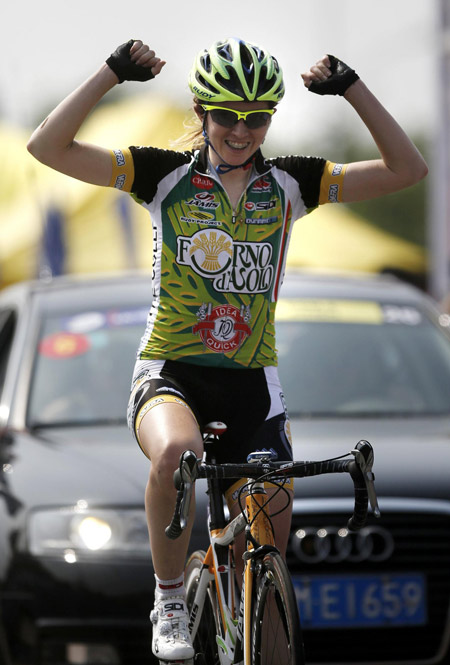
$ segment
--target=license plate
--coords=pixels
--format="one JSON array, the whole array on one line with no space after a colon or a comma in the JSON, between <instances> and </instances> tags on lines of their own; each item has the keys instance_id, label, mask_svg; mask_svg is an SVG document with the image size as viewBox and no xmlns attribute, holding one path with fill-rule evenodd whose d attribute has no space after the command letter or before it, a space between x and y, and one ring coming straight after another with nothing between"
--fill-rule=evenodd
<instances>
[{"instance_id":1,"label":"license plate","mask_svg":"<svg viewBox=\"0 0 450 665\"><path fill-rule=\"evenodd\" d=\"M423 625L427 622L426 603L426 584L425 577L417 572L408 574L356 575L355 576L343 575L324 576L320 575L302 576L292 576L302 624L305 629L315 629L353 627L357 628Z\"/></svg>"}]
</instances>

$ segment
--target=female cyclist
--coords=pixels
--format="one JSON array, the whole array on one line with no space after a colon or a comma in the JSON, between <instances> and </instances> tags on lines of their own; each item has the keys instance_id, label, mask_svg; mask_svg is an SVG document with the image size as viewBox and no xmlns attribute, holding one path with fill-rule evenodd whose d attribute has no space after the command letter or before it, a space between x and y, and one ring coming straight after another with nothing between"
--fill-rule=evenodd
<instances>
[{"instance_id":1,"label":"female cyclist","mask_svg":"<svg viewBox=\"0 0 450 665\"><path fill-rule=\"evenodd\" d=\"M332 56L324 56L302 76L305 86L318 94L340 94L352 105L371 133L379 149L380 159L339 165L320 158L294 156L264 159L260 149L284 91L282 72L276 59L263 49L241 40L227 39L198 54L188 79L199 125L192 151L180 152L147 147L108 150L74 139L87 114L113 86L126 80L148 80L160 74L165 63L144 43L132 40L118 48L96 73L58 105L32 136L27 148L39 161L80 180L129 192L150 212L154 235L152 297L147 326L139 347L129 403L129 422L145 455L152 461L145 500L156 581L155 604L150 616L153 624L153 651L160 660L182 660L194 656L187 626L183 574L190 533L189 528L175 545L163 532L172 515L174 504L173 474L182 451L189 448L202 455L201 426L211 420L223 420L229 426L217 455L218 461L243 461L251 450L274 447L280 459L291 459L289 426L277 370L274 330L275 306L281 284L292 223L322 203L355 201L383 195L413 185L426 175L427 165L407 136L350 67ZM277 545L285 551L291 516L286 510L275 521ZM227 486L225 490L233 514L236 488Z\"/></svg>"}]
</instances>

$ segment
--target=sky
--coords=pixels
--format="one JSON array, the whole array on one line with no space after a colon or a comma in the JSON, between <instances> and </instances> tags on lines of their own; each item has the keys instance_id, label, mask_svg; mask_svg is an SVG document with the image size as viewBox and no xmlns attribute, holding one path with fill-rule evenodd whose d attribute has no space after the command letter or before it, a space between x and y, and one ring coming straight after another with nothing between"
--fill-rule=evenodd
<instances>
[{"instance_id":1,"label":"sky","mask_svg":"<svg viewBox=\"0 0 450 665\"><path fill-rule=\"evenodd\" d=\"M102 63L117 46L131 38L139 38L148 43L167 64L159 77L145 84L125 83L121 94L145 94L166 97L188 110L192 97L187 86L187 75L197 52L219 39L234 35L257 43L277 57L283 69L287 91L272 124L271 133L285 151L301 142L322 141L334 131L349 130L362 137L366 131L343 99L313 95L304 88L300 75L324 53L332 53L354 68L366 83L409 133L427 133L433 125L436 85L436 31L438 0L320 0L233 0L196 3L183 0L155 3L148 0L136 0L126 3L115 0L79 0L76 4L59 0L25 1L8 4L8 17L3 16L0 31L3 53L7 54L0 66L0 117L10 123L28 128L34 127L53 105L79 84Z\"/></svg>"}]
</instances>

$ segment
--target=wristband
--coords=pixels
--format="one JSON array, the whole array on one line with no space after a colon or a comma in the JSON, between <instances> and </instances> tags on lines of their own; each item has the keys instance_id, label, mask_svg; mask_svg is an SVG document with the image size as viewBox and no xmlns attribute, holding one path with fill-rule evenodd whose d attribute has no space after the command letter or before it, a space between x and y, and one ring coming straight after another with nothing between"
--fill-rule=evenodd
<instances>
[{"instance_id":1,"label":"wristband","mask_svg":"<svg viewBox=\"0 0 450 665\"><path fill-rule=\"evenodd\" d=\"M135 40L130 40L117 48L106 61L106 63L116 75L121 83L126 80L131 81L145 81L155 78L150 68L139 65L132 61L130 55L130 50Z\"/></svg>"},{"instance_id":2,"label":"wristband","mask_svg":"<svg viewBox=\"0 0 450 665\"><path fill-rule=\"evenodd\" d=\"M328 55L330 62L330 69L332 73L326 80L320 81L314 81L310 84L309 89L311 92L322 95L339 95L343 96L350 85L357 81L359 77L353 69L332 55Z\"/></svg>"}]
</instances>

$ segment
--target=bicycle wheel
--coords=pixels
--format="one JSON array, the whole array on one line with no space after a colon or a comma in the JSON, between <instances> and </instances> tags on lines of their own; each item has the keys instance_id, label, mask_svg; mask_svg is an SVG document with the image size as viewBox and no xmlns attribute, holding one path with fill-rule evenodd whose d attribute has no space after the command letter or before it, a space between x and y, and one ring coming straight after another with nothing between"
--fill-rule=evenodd
<instances>
[{"instance_id":1,"label":"bicycle wheel","mask_svg":"<svg viewBox=\"0 0 450 665\"><path fill-rule=\"evenodd\" d=\"M285 562L279 553L269 553L257 565L256 571L254 607L252 625L252 665L305 665L300 622L297 604L290 575Z\"/></svg>"},{"instance_id":2,"label":"bicycle wheel","mask_svg":"<svg viewBox=\"0 0 450 665\"><path fill-rule=\"evenodd\" d=\"M216 639L216 635L220 633L220 628L218 610L218 606L214 582L211 582L206 595L205 601L196 636L193 643L196 656L195 662L201 663L202 661L208 665L219 665L220 661ZM185 570L186 601L189 611L191 610L195 595L197 589L205 555L205 551L196 551L189 557Z\"/></svg>"}]
</instances>

